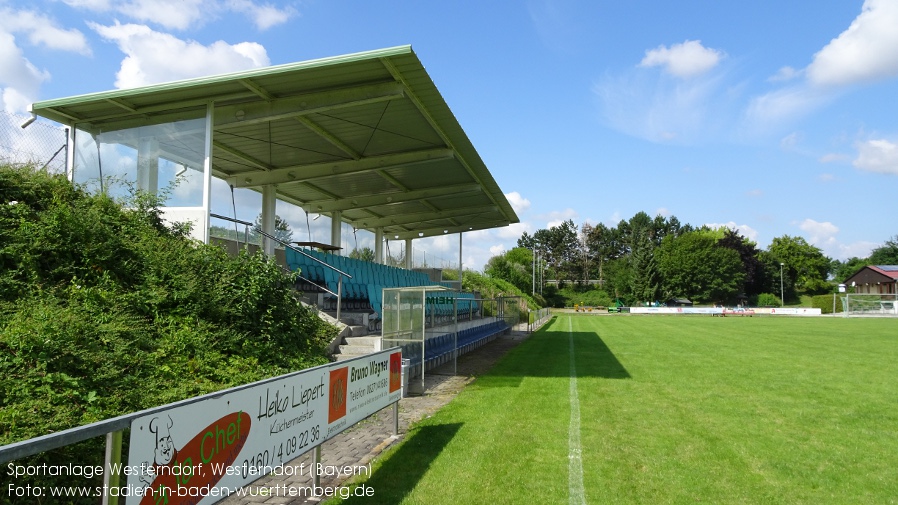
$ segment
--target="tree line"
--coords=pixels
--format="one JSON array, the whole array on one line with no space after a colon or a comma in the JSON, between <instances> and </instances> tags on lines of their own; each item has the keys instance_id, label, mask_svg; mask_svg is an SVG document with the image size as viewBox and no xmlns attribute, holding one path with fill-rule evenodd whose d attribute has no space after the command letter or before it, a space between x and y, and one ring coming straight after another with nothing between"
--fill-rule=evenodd
<instances>
[{"instance_id":1,"label":"tree line","mask_svg":"<svg viewBox=\"0 0 898 505\"><path fill-rule=\"evenodd\" d=\"M533 277L555 280L558 287L568 284L596 287L627 305L658 302L684 298L696 303L744 304L779 305L780 299L795 300L802 294L818 294L831 292L835 283L851 275L867 264L898 264L898 236L873 251L869 258L855 258L842 262L825 256L821 250L801 237L786 235L774 238L766 249L760 249L757 244L733 229L683 224L675 216L651 218L646 212L639 212L628 220L622 220L615 226L585 223L578 227L572 220L530 234L525 232L517 242L517 248L490 259L485 269L487 274L508 280L526 292L534 289ZM541 286L537 279L537 293Z\"/></svg>"}]
</instances>

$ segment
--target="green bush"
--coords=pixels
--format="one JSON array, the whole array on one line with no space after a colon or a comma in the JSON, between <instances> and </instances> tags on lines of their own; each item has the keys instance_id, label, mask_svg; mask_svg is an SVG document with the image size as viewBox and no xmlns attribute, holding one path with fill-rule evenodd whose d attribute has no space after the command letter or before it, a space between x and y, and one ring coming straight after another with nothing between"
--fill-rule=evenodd
<instances>
[{"instance_id":1,"label":"green bush","mask_svg":"<svg viewBox=\"0 0 898 505\"><path fill-rule=\"evenodd\" d=\"M820 308L822 314L833 314L833 294L828 295L816 295L811 298L811 308ZM835 295L835 313L843 312L841 296Z\"/></svg>"},{"instance_id":2,"label":"green bush","mask_svg":"<svg viewBox=\"0 0 898 505\"><path fill-rule=\"evenodd\" d=\"M104 196L88 194L61 177L21 167L0 167L0 444L10 443L328 362L325 349L336 331L296 300L292 286L296 277L262 255L228 256L222 248L189 240L185 228L164 226L154 195L137 195L126 207ZM102 462L102 440L95 440L24 460L17 464L93 464ZM39 485L55 484L43 477ZM8 476L0 480L5 490ZM19 478L18 486L30 483Z\"/></svg>"},{"instance_id":3,"label":"green bush","mask_svg":"<svg viewBox=\"0 0 898 505\"><path fill-rule=\"evenodd\" d=\"M565 306L571 307L575 304L580 305L596 307L596 306L607 307L615 304L609 294L603 290L597 289L580 289L569 287L559 291L559 293L564 299Z\"/></svg>"},{"instance_id":4,"label":"green bush","mask_svg":"<svg viewBox=\"0 0 898 505\"><path fill-rule=\"evenodd\" d=\"M760 293L757 298L757 306L762 307L779 307L782 305L780 297L770 293Z\"/></svg>"}]
</instances>

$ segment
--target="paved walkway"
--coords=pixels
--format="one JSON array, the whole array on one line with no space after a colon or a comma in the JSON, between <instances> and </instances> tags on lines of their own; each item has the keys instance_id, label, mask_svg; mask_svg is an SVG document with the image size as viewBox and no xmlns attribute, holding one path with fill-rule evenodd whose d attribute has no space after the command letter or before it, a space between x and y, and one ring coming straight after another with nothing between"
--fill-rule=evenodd
<instances>
[{"instance_id":1,"label":"paved walkway","mask_svg":"<svg viewBox=\"0 0 898 505\"><path fill-rule=\"evenodd\" d=\"M330 469L345 468L362 471L387 448L400 441L407 432L410 425L433 414L450 401L468 384L487 371L510 349L517 345L528 336L525 332L515 332L500 337L486 345L459 358L455 375L451 363L441 366L425 374L425 395L403 398L399 403L399 436L393 436L393 407L388 407L321 445L321 464ZM319 503L323 499L299 497L308 495L313 480L309 470L313 462L313 453L309 452L286 465L284 475L269 476L257 481L247 488L246 492L256 492L255 496L238 497L233 495L219 503L231 505L254 504L258 503L292 505ZM335 490L352 475L323 475L321 479L321 488Z\"/></svg>"}]
</instances>

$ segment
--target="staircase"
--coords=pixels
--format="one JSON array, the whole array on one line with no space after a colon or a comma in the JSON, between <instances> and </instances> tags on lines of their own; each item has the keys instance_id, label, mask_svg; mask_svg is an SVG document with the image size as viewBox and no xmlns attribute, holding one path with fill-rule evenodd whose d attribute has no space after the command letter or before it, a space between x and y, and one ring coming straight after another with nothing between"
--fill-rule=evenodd
<instances>
[{"instance_id":1,"label":"staircase","mask_svg":"<svg viewBox=\"0 0 898 505\"><path fill-rule=\"evenodd\" d=\"M349 359L379 351L381 348L381 337L378 335L368 335L364 336L359 336L343 337L344 344L338 345L339 353L334 355L335 359L338 361Z\"/></svg>"}]
</instances>

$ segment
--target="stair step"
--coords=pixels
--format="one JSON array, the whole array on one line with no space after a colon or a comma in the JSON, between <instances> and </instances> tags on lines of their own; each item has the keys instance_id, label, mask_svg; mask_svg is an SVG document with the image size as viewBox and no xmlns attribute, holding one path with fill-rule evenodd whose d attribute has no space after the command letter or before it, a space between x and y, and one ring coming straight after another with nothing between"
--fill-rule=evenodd
<instances>
[{"instance_id":1,"label":"stair step","mask_svg":"<svg viewBox=\"0 0 898 505\"><path fill-rule=\"evenodd\" d=\"M370 346L364 345L340 345L339 350L341 355L347 355L356 356L370 354L376 352L375 346L371 345Z\"/></svg>"},{"instance_id":2,"label":"stair step","mask_svg":"<svg viewBox=\"0 0 898 505\"><path fill-rule=\"evenodd\" d=\"M380 336L353 336L344 338L346 345L350 345L369 346L373 347L377 345L381 338Z\"/></svg>"}]
</instances>

